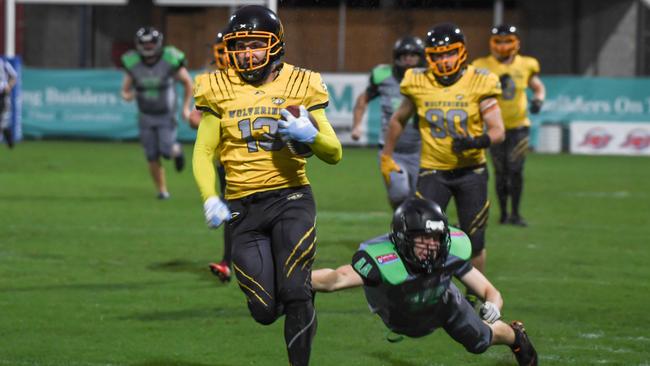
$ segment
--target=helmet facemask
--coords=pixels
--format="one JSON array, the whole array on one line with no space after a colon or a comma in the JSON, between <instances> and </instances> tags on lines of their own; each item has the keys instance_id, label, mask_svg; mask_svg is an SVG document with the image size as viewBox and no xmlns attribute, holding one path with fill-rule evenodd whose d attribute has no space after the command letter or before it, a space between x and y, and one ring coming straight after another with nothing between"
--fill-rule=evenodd
<instances>
[{"instance_id":1,"label":"helmet facemask","mask_svg":"<svg viewBox=\"0 0 650 366\"><path fill-rule=\"evenodd\" d=\"M438 81L444 85L450 85L460 78L461 75L467 64L468 53L463 42L456 42L448 45L443 45L425 48L426 59L432 72ZM444 56L451 57L455 56L456 57L455 61L451 65L446 61Z\"/></svg>"},{"instance_id":2,"label":"helmet facemask","mask_svg":"<svg viewBox=\"0 0 650 366\"><path fill-rule=\"evenodd\" d=\"M283 54L283 43L277 35L271 32L263 31L241 31L229 33L224 35L225 49L227 56L229 66L232 66L242 77L247 82L256 82L264 79L271 71L273 67ZM253 43L253 47L247 46L247 43ZM260 57L261 51L265 54Z\"/></svg>"},{"instance_id":3,"label":"helmet facemask","mask_svg":"<svg viewBox=\"0 0 650 366\"><path fill-rule=\"evenodd\" d=\"M135 39L135 45L136 49L141 56L146 58L150 58L159 56L162 50L163 44L163 36L161 32L154 28L142 28L137 31Z\"/></svg>"},{"instance_id":4,"label":"helmet facemask","mask_svg":"<svg viewBox=\"0 0 650 366\"><path fill-rule=\"evenodd\" d=\"M404 230L399 230L395 231L391 234L391 238L401 256L412 271L420 273L432 273L437 269L443 268L448 256L450 243L450 237L448 228L444 221L436 221L426 220L426 229Z\"/></svg>"},{"instance_id":5,"label":"helmet facemask","mask_svg":"<svg viewBox=\"0 0 650 366\"><path fill-rule=\"evenodd\" d=\"M519 52L520 46L520 41L518 37L514 34L500 35L502 34L497 34L490 37L490 49L493 56L499 60L506 60L515 55Z\"/></svg>"}]
</instances>

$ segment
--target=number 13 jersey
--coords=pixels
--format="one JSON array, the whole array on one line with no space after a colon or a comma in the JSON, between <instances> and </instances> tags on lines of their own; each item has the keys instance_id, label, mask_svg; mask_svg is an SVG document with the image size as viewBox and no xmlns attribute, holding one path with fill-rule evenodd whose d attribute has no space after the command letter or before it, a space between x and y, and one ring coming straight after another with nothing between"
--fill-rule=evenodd
<instances>
[{"instance_id":1,"label":"number 13 jersey","mask_svg":"<svg viewBox=\"0 0 650 366\"><path fill-rule=\"evenodd\" d=\"M220 120L218 155L226 171L226 199L236 199L258 192L309 184L305 170L305 159L291 153L277 133L281 109L294 105L305 105L309 111L324 108L328 105L328 93L319 73L314 72L285 63L274 81L259 86L255 86L242 82L233 70L221 71L196 76L194 96L197 109L215 114ZM324 121L319 121L320 130L331 130L331 126L320 126Z\"/></svg>"},{"instance_id":2,"label":"number 13 jersey","mask_svg":"<svg viewBox=\"0 0 650 366\"><path fill-rule=\"evenodd\" d=\"M458 81L451 85L445 86L437 82L432 72L427 69L417 68L407 70L400 86L401 93L410 99L417 108L418 124L421 133L422 141L421 160L420 165L422 169L443 170L450 170L482 164L486 161L484 149L472 149L459 153L452 152L452 142L453 138L465 136L478 137L484 133L485 127L481 116L479 104L486 98L495 97L501 94L501 86L497 76L484 69L478 69L470 65Z\"/></svg>"}]
</instances>

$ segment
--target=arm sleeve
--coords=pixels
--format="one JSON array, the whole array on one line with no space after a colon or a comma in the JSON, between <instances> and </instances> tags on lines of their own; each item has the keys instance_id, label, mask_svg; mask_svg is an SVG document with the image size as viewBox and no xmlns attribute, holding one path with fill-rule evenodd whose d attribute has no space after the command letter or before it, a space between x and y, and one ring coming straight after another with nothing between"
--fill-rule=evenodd
<instances>
[{"instance_id":1,"label":"arm sleeve","mask_svg":"<svg viewBox=\"0 0 650 366\"><path fill-rule=\"evenodd\" d=\"M370 101L374 99L379 96L379 90L378 85L374 83L374 75L371 74L369 79L369 83L366 89L366 94L369 102Z\"/></svg>"},{"instance_id":2,"label":"arm sleeve","mask_svg":"<svg viewBox=\"0 0 650 366\"><path fill-rule=\"evenodd\" d=\"M381 284L381 275L373 260L369 255L369 254L362 250L358 250L353 256L352 261L352 266L355 272L359 274L363 281L365 286L369 286L373 287Z\"/></svg>"},{"instance_id":3,"label":"arm sleeve","mask_svg":"<svg viewBox=\"0 0 650 366\"><path fill-rule=\"evenodd\" d=\"M311 112L312 116L315 118L319 128L319 132L316 137L311 147L314 153L322 160L330 164L336 164L342 159L342 147L340 142L326 116L324 109L321 108Z\"/></svg>"},{"instance_id":4,"label":"arm sleeve","mask_svg":"<svg viewBox=\"0 0 650 366\"><path fill-rule=\"evenodd\" d=\"M454 273L453 273L455 277L460 278L470 271L473 267L470 261L466 261L463 263L458 263L457 266L458 266L454 271Z\"/></svg>"},{"instance_id":5,"label":"arm sleeve","mask_svg":"<svg viewBox=\"0 0 650 366\"><path fill-rule=\"evenodd\" d=\"M217 196L216 187L216 178L214 162L220 142L220 120L214 115L210 113L203 113L199 126L193 152L193 157L192 161L194 177L203 201L212 196Z\"/></svg>"}]
</instances>

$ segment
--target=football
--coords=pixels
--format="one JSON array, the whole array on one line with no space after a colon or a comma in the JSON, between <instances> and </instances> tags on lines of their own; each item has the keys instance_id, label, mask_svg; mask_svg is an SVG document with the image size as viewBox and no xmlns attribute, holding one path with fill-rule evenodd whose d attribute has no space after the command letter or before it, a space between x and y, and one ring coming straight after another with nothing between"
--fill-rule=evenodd
<instances>
[{"instance_id":1,"label":"football","mask_svg":"<svg viewBox=\"0 0 650 366\"><path fill-rule=\"evenodd\" d=\"M289 140L285 142L285 143L290 151L294 154L303 158L307 158L313 155L313 152L308 144L302 143L298 141L294 140ZM300 111L299 106L291 105L293 106L287 106L285 109L289 112L295 117L300 117ZM313 116L309 112L309 119L313 126L319 131L319 128L317 123Z\"/></svg>"}]
</instances>

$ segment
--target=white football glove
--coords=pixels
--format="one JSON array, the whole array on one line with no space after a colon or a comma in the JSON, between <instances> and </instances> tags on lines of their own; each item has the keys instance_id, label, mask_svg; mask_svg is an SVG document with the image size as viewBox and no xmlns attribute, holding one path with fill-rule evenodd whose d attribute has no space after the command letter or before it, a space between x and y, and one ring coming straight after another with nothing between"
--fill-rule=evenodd
<instances>
[{"instance_id":1,"label":"white football glove","mask_svg":"<svg viewBox=\"0 0 650 366\"><path fill-rule=\"evenodd\" d=\"M227 206L220 198L216 196L212 196L207 199L204 203L204 212L207 223L209 227L214 228L218 228L218 227L231 218L231 212Z\"/></svg>"},{"instance_id":2,"label":"white football glove","mask_svg":"<svg viewBox=\"0 0 650 366\"><path fill-rule=\"evenodd\" d=\"M304 143L310 144L314 142L315 138L319 131L314 126L309 119L309 113L303 105L299 105L300 117L294 117L290 112L285 109L280 110L281 115L284 117L284 120L279 120L278 123L279 127L278 132L284 141L291 139Z\"/></svg>"},{"instance_id":3,"label":"white football glove","mask_svg":"<svg viewBox=\"0 0 650 366\"><path fill-rule=\"evenodd\" d=\"M480 309L480 314L482 318L486 321L491 324L500 319L501 315L499 308L493 303L487 301L483 303Z\"/></svg>"}]
</instances>

